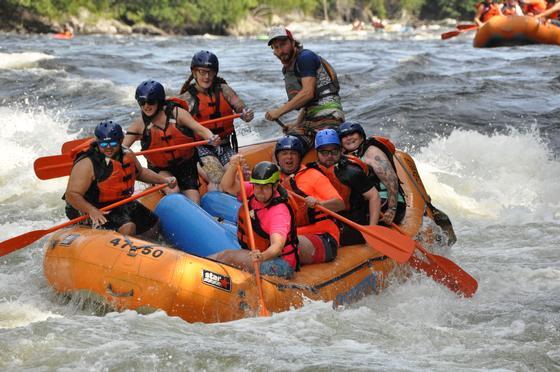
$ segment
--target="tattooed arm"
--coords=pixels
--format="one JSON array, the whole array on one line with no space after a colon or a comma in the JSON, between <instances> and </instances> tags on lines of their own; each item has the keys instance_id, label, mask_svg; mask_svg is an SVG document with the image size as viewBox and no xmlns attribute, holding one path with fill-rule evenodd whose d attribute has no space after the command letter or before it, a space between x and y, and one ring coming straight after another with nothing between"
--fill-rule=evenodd
<instances>
[{"instance_id":1,"label":"tattooed arm","mask_svg":"<svg viewBox=\"0 0 560 372\"><path fill-rule=\"evenodd\" d=\"M399 181L398 177L386 155L379 149L371 145L366 152L365 157L365 162L371 166L381 182L384 184L387 189L387 209L384 213L382 218L380 221L389 226L393 221L396 213Z\"/></svg>"},{"instance_id":2,"label":"tattooed arm","mask_svg":"<svg viewBox=\"0 0 560 372\"><path fill-rule=\"evenodd\" d=\"M221 87L224 96L227 101L236 113L243 113L242 118L244 121L248 122L252 120L254 116L253 110L247 108L247 107L237 94L230 86L226 84L222 84Z\"/></svg>"}]
</instances>

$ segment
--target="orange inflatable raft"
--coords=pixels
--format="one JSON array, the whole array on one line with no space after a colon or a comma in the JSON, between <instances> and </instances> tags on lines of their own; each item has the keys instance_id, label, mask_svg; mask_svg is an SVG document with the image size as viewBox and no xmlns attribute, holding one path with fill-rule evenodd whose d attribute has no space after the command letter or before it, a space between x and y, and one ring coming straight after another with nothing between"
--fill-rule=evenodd
<instances>
[{"instance_id":1,"label":"orange inflatable raft","mask_svg":"<svg viewBox=\"0 0 560 372\"><path fill-rule=\"evenodd\" d=\"M124 236L113 231L97 230L78 226L56 232L47 242L44 263L45 276L52 287L59 293L70 295L83 295L103 303L117 310L132 309L142 313L161 309L171 316L178 316L189 322L223 322L256 315L258 308L258 296L254 275L231 266L136 238ZM305 299L333 301L333 307L352 303L371 293L377 293L385 287L397 264L392 260L366 245L356 245L341 248L335 261L316 265L304 265L291 281L267 275L263 279L264 300L268 311L279 312L303 306ZM425 198L421 193L424 189L411 157L397 150L399 175L406 193L407 217L402 226L410 237L416 235L421 229L424 216L431 216ZM273 142L240 148L251 166L263 159L270 159L273 151ZM143 201L152 207L160 197L153 197Z\"/></svg>"},{"instance_id":2,"label":"orange inflatable raft","mask_svg":"<svg viewBox=\"0 0 560 372\"><path fill-rule=\"evenodd\" d=\"M549 44L560 45L560 28L549 23L542 24L534 18L529 16L497 16L492 18L481 27L475 35L473 43L474 47L481 48L538 44Z\"/></svg>"}]
</instances>

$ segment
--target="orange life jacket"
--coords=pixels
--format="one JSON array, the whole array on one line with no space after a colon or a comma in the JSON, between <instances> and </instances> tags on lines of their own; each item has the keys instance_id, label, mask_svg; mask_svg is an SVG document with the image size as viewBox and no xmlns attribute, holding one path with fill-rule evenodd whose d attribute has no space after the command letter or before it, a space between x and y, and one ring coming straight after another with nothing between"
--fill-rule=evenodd
<instances>
[{"instance_id":1,"label":"orange life jacket","mask_svg":"<svg viewBox=\"0 0 560 372\"><path fill-rule=\"evenodd\" d=\"M493 17L501 15L500 14L500 5L492 3L491 4L485 1L483 1L478 3L474 6L478 9L482 4L484 7L484 9L480 17L480 20L484 23L486 22Z\"/></svg>"},{"instance_id":2,"label":"orange life jacket","mask_svg":"<svg viewBox=\"0 0 560 372\"><path fill-rule=\"evenodd\" d=\"M517 15L516 9L515 6L508 6L504 4L502 8L502 14L506 16L513 16Z\"/></svg>"},{"instance_id":3,"label":"orange life jacket","mask_svg":"<svg viewBox=\"0 0 560 372\"><path fill-rule=\"evenodd\" d=\"M289 199L286 190L280 186L277 193L273 197L269 203L264 209L268 209L279 204L285 204L290 212L291 220L290 232L286 240L281 256L295 255L296 269L299 270L299 258L297 249L298 243L297 233L294 213L288 201ZM263 252L271 245L270 237L262 228L257 212L262 209L256 209L256 200L254 194L248 198L248 202L250 213L251 222L254 233L255 248ZM238 212L237 227L237 237L241 247L244 249L250 249L249 238L246 232L248 231L246 224L244 209L241 207Z\"/></svg>"},{"instance_id":4,"label":"orange life jacket","mask_svg":"<svg viewBox=\"0 0 560 372\"><path fill-rule=\"evenodd\" d=\"M351 202L351 198L352 190L350 186L342 182L340 178L340 175L350 163L358 166L363 170L366 175L368 175L369 171L368 165L358 158L349 154L348 156L343 155L338 163L331 167L327 168L321 165L316 162L308 163L307 167L316 169L325 175L329 180L333 186L338 192L342 198L345 204L345 211L349 211L352 207Z\"/></svg>"},{"instance_id":5,"label":"orange life jacket","mask_svg":"<svg viewBox=\"0 0 560 372\"><path fill-rule=\"evenodd\" d=\"M328 217L323 213L318 211L313 208L309 208L304 204L306 203L289 195L288 201L292 209L295 213L295 217L296 227L298 227L310 225L320 221L328 219ZM309 196L298 187L295 178L298 177L306 177L306 172L311 168L306 168L305 166L301 166L301 168L295 173L289 176L285 177L281 180L281 186L288 190L293 192L301 196L305 197Z\"/></svg>"},{"instance_id":6,"label":"orange life jacket","mask_svg":"<svg viewBox=\"0 0 560 372\"><path fill-rule=\"evenodd\" d=\"M163 129L153 124L145 122L144 130L141 141L142 150L146 150L183 144L194 142L194 134L189 128L181 127L177 127L175 118L172 113L173 108L177 106L169 101L166 104L166 122ZM163 151L145 155L146 159L151 166L163 169L169 168L170 166L177 165L186 160L191 159L195 152L195 148L178 149L169 151Z\"/></svg>"},{"instance_id":7,"label":"orange life jacket","mask_svg":"<svg viewBox=\"0 0 560 372\"><path fill-rule=\"evenodd\" d=\"M199 122L231 115L235 113L223 94L221 85L226 83L223 79L217 78L211 88L209 93L200 92L193 83L187 88L194 101L193 107L189 110L192 116ZM201 124L209 129L215 134L219 135L221 139L226 139L234 133L233 119L229 119L224 121L210 124Z\"/></svg>"},{"instance_id":8,"label":"orange life jacket","mask_svg":"<svg viewBox=\"0 0 560 372\"><path fill-rule=\"evenodd\" d=\"M97 148L97 144L95 141L87 152L79 154L75 162L87 157L92 161L95 179L92 183L84 196L86 200L97 207L110 204L131 196L133 193L137 170L135 164L134 155L128 151L119 153L107 163L106 158Z\"/></svg>"},{"instance_id":9,"label":"orange life jacket","mask_svg":"<svg viewBox=\"0 0 560 372\"><path fill-rule=\"evenodd\" d=\"M537 3L531 4L524 4L522 7L524 14L532 13L534 15L544 12L547 8L547 5L545 0L541 0Z\"/></svg>"}]
</instances>

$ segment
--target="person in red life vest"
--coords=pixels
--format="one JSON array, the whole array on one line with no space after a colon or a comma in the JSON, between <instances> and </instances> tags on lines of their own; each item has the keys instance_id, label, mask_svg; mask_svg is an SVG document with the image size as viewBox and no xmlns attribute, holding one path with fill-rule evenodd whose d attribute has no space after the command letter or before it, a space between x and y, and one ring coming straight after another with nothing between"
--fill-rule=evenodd
<instances>
[{"instance_id":1,"label":"person in red life vest","mask_svg":"<svg viewBox=\"0 0 560 372\"><path fill-rule=\"evenodd\" d=\"M550 4L549 8L545 11L536 15L535 14L535 18L540 20L543 19L548 19L553 24L560 27L560 23L558 20L558 16L560 13L560 2L556 2L555 4Z\"/></svg>"},{"instance_id":2,"label":"person in red life vest","mask_svg":"<svg viewBox=\"0 0 560 372\"><path fill-rule=\"evenodd\" d=\"M524 15L523 11L520 6L518 0L506 0L502 5L502 6L501 10L503 15L508 16L522 16Z\"/></svg>"},{"instance_id":3,"label":"person in red life vest","mask_svg":"<svg viewBox=\"0 0 560 372\"><path fill-rule=\"evenodd\" d=\"M525 15L532 16L534 16L544 12L547 10L547 5L546 0L522 0L520 1L522 9Z\"/></svg>"},{"instance_id":4,"label":"person in red life vest","mask_svg":"<svg viewBox=\"0 0 560 372\"><path fill-rule=\"evenodd\" d=\"M344 153L356 156L367 164L372 168L373 172L369 172L369 177L371 177L379 193L382 204L381 209L383 216L379 222L388 226L392 223L400 223L404 217L406 210L406 204L393 160L394 145L381 142L381 138L373 137L367 138L363 127L357 122L348 121L342 124L339 129L339 133Z\"/></svg>"},{"instance_id":5,"label":"person in red life vest","mask_svg":"<svg viewBox=\"0 0 560 372\"><path fill-rule=\"evenodd\" d=\"M380 211L380 197L371 177L368 177L369 167L359 159L351 155L342 155L340 141L337 131L329 128L318 132L315 139L315 145L318 161L306 165L307 167L316 169L328 177L331 183L342 197L345 203L345 209L340 214L361 225L376 225L379 219ZM341 246L364 243L362 234L346 225L341 223L341 233L340 242Z\"/></svg>"},{"instance_id":6,"label":"person in red life vest","mask_svg":"<svg viewBox=\"0 0 560 372\"><path fill-rule=\"evenodd\" d=\"M171 187L175 187L176 181L174 177L165 177L141 166L133 154L122 146L124 136L121 126L113 121L102 121L95 129L95 140L87 151L78 155L70 175L64 198L67 202L66 213L69 219L77 218L82 214L88 214L92 227L102 226L107 229L113 229L124 235L144 234L149 237L155 235L158 219L151 211L135 200L106 212L101 212L100 208L127 198L133 194L136 180L154 184L167 184Z\"/></svg>"},{"instance_id":7,"label":"person in red life vest","mask_svg":"<svg viewBox=\"0 0 560 372\"><path fill-rule=\"evenodd\" d=\"M213 145L218 146L220 142L220 138L194 120L188 111L178 105L178 101L166 100L164 87L158 81L146 80L137 87L135 97L141 109L141 117L135 120L128 129L123 144L129 148L135 141L140 140L143 150L166 147L194 142L196 134L202 139L211 140ZM174 176L177 180L177 187L163 190L168 193L182 192L197 204L200 199L197 166L197 155L196 148L191 147L169 151L163 151L146 155L149 168L167 177Z\"/></svg>"},{"instance_id":8,"label":"person in red life vest","mask_svg":"<svg viewBox=\"0 0 560 372\"><path fill-rule=\"evenodd\" d=\"M304 203L292 197L290 201L295 214L299 246L299 255L301 264L308 264L334 261L339 246L340 232L338 225L329 217L313 208L315 205L320 205L334 212L342 211L345 207L344 201L326 176L316 169L304 167L301 163L304 153L304 147L297 137L289 135L278 139L275 149L275 154L280 170L281 184L284 188L306 198Z\"/></svg>"},{"instance_id":9,"label":"person in red life vest","mask_svg":"<svg viewBox=\"0 0 560 372\"><path fill-rule=\"evenodd\" d=\"M268 45L272 48L274 54L283 65L282 72L284 76L285 88L289 101L277 108L269 110L265 115L266 120L275 121L283 115L294 110L300 110L296 122L288 124L283 128L285 133L299 137L305 147L305 153L313 147L315 132L327 128L337 128L344 120L344 114L339 93L340 87L336 73L332 66L324 59L312 51L304 48L293 36L291 32L281 25L270 28Z\"/></svg>"},{"instance_id":10,"label":"person in red life vest","mask_svg":"<svg viewBox=\"0 0 560 372\"><path fill-rule=\"evenodd\" d=\"M486 0L480 2L475 5L476 9L476 13L474 18L474 22L480 27L490 19L493 17L503 15L501 11L501 4L496 0Z\"/></svg>"},{"instance_id":11,"label":"person in red life vest","mask_svg":"<svg viewBox=\"0 0 560 372\"><path fill-rule=\"evenodd\" d=\"M253 111L249 109L233 89L227 83L224 79L218 76L219 68L219 61L216 55L208 51L199 51L192 58L190 68L190 75L181 88L179 97L187 102L190 114L199 122L231 115L235 113L242 113L241 118L246 122L250 122L254 117ZM217 189L223 175L226 166L230 159L237 151L238 145L233 118L226 121L205 125L209 129L215 134L219 135L222 140L220 147L206 146L198 147L198 152L202 166L200 173L209 183L209 190Z\"/></svg>"},{"instance_id":12,"label":"person in red life vest","mask_svg":"<svg viewBox=\"0 0 560 372\"><path fill-rule=\"evenodd\" d=\"M256 251L250 251L248 232L243 208L239 209L237 226L238 230L238 241L243 249L223 251L209 257L218 261L230 264L248 271L254 272L253 261L260 261L260 273L264 275L273 275L288 278L293 277L294 271L299 270L299 262L297 248L298 243L294 215L288 202L288 196L285 190L279 184L280 177L278 167L270 162L264 161L257 164L251 172L250 180L243 185L246 190L254 235L255 247ZM230 165L222 178L221 187L224 192L240 196L240 185L237 174L237 164L245 161L241 155L233 155L230 161Z\"/></svg>"}]
</instances>

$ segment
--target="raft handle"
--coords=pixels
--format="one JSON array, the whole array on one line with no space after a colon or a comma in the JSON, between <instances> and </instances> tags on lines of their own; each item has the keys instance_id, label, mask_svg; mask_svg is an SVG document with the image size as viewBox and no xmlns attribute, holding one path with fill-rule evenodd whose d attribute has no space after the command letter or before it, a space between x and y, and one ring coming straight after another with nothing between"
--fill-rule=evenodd
<instances>
[{"instance_id":1,"label":"raft handle","mask_svg":"<svg viewBox=\"0 0 560 372\"><path fill-rule=\"evenodd\" d=\"M113 291L112 285L110 282L107 286L106 291L108 294L114 297L121 297L119 298L126 297L133 297L134 293L134 289L129 290L131 291L119 293Z\"/></svg>"}]
</instances>

